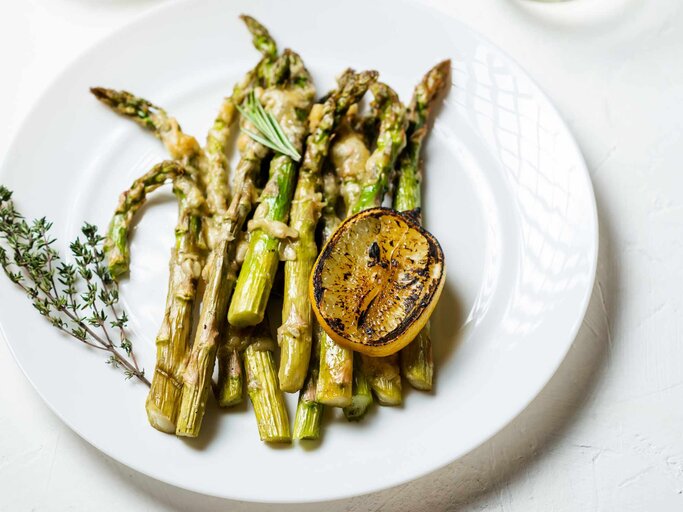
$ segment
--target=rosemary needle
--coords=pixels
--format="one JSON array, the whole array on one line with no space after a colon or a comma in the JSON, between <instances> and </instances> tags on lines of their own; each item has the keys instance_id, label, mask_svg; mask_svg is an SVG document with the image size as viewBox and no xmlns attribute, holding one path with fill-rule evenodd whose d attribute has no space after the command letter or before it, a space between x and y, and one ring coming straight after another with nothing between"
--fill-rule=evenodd
<instances>
[{"instance_id":1,"label":"rosemary needle","mask_svg":"<svg viewBox=\"0 0 683 512\"><path fill-rule=\"evenodd\" d=\"M277 120L272 114L268 113L252 91L251 91L245 101L244 107L237 106L240 113L253 124L258 133L242 128L243 132L256 141L273 150L289 157L298 162L301 158L300 154L289 140Z\"/></svg>"}]
</instances>

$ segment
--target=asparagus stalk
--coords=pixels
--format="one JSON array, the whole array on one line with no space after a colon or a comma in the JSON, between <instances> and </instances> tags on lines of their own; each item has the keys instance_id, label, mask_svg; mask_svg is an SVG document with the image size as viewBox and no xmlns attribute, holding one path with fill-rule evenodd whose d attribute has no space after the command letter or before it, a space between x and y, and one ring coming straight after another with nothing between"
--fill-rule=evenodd
<instances>
[{"instance_id":1,"label":"asparagus stalk","mask_svg":"<svg viewBox=\"0 0 683 512\"><path fill-rule=\"evenodd\" d=\"M207 189L206 197L207 203L207 208L212 215L224 215L227 211L230 193L228 179L229 171L228 157L226 153L232 127L237 117L237 110L235 105L241 101L240 97L243 90L252 88L254 84L254 70L250 70L242 81L234 86L232 96L225 98L220 107L219 111L207 136L205 151L207 158L207 173L206 177Z\"/></svg>"},{"instance_id":2,"label":"asparagus stalk","mask_svg":"<svg viewBox=\"0 0 683 512\"><path fill-rule=\"evenodd\" d=\"M234 87L233 95L225 100L207 138L206 154L202 149L195 138L184 133L176 119L172 117L163 109L144 99L126 91L120 91L99 87L94 87L90 89L95 97L116 112L130 118L144 128L152 131L162 141L173 158L181 162L201 184L207 195L207 207L209 214L224 214L227 207L229 192L227 182L228 171L225 150L231 127L235 118L235 107L254 86L254 81L269 73L277 56L277 47L266 29L252 17L241 16L253 38L254 47L264 55L257 66L247 74L243 80Z\"/></svg>"},{"instance_id":3,"label":"asparagus stalk","mask_svg":"<svg viewBox=\"0 0 683 512\"><path fill-rule=\"evenodd\" d=\"M421 190L422 172L420 158L421 151L424 140L428 132L428 122L433 108L438 98L446 89L450 83L448 79L450 74L450 59L441 62L429 70L415 88L408 112L407 143L398 160L398 176L396 192L394 200L394 207L400 211L406 211L421 208Z\"/></svg>"},{"instance_id":4,"label":"asparagus stalk","mask_svg":"<svg viewBox=\"0 0 683 512\"><path fill-rule=\"evenodd\" d=\"M343 408L344 416L350 421L359 421L366 413L373 400L371 390L367 379L361 368L360 362L358 357L356 357L356 363L353 368L353 391L351 404Z\"/></svg>"},{"instance_id":5,"label":"asparagus stalk","mask_svg":"<svg viewBox=\"0 0 683 512\"><path fill-rule=\"evenodd\" d=\"M319 364L318 352L319 346L317 342L314 345L309 365L308 372L304 385L300 392L294 423L294 439L317 440L320 436L320 429L324 406L316 400L316 391L318 382ZM320 340L324 332L322 328L315 322L314 329L316 340Z\"/></svg>"},{"instance_id":6,"label":"asparagus stalk","mask_svg":"<svg viewBox=\"0 0 683 512\"><path fill-rule=\"evenodd\" d=\"M229 167L226 153L232 127L238 116L237 105L240 105L249 92L257 86L266 67L274 62L277 57L277 46L265 27L252 17L244 15L240 17L245 23L252 36L254 46L263 56L259 63L245 75L241 81L234 85L231 96L226 97L221 104L218 114L207 136L205 151L207 159L206 174L205 178L207 207L211 215L225 216L229 201ZM220 218L215 220L220 223Z\"/></svg>"},{"instance_id":7,"label":"asparagus stalk","mask_svg":"<svg viewBox=\"0 0 683 512\"><path fill-rule=\"evenodd\" d=\"M262 322L279 261L279 246L282 238L295 235L286 225L296 178L297 165L292 158L281 154L274 157L270 166L270 178L261 195L260 202L249 225L251 236L247 253L238 278L228 314L230 325L241 326L255 325ZM315 92L310 76L299 56L293 52L285 51L290 59L290 86L283 90L273 90L263 95L262 102L279 118L285 134L297 151L301 150L306 129L305 120L312 105Z\"/></svg>"},{"instance_id":8,"label":"asparagus stalk","mask_svg":"<svg viewBox=\"0 0 683 512\"><path fill-rule=\"evenodd\" d=\"M352 397L353 352L337 344L323 331L315 330L320 342L320 365L316 393L316 400L322 404L331 406L342 407L350 405Z\"/></svg>"},{"instance_id":9,"label":"asparagus stalk","mask_svg":"<svg viewBox=\"0 0 683 512\"><path fill-rule=\"evenodd\" d=\"M320 118L315 128L307 138L306 149L295 192L290 218L290 227L297 232L298 236L289 247L292 257L285 262L285 288L282 314L283 324L278 330L278 342L281 348L279 375L282 389L291 393L301 389L306 374L310 356L312 337L312 313L307 293L309 276L317 254L314 232L321 213L321 168L328 152L330 141L341 118L350 106L358 102L365 93L370 84L376 80L377 72L367 71L357 74L345 73L343 86L335 90L323 104Z\"/></svg>"},{"instance_id":10,"label":"asparagus stalk","mask_svg":"<svg viewBox=\"0 0 683 512\"><path fill-rule=\"evenodd\" d=\"M197 437L205 409L211 377L213 372L218 337L223 325L222 321L234 280L230 276L231 265L234 255L234 245L230 243L238 228L235 222L228 221L222 228L219 240L210 254L205 269L205 287L197 330L194 341L183 376L183 389L181 398L180 411L176 428L176 434L182 436ZM243 208L249 210L251 206L239 204L242 195L235 195L238 205L227 215L234 219L238 219Z\"/></svg>"},{"instance_id":11,"label":"asparagus stalk","mask_svg":"<svg viewBox=\"0 0 683 512\"><path fill-rule=\"evenodd\" d=\"M274 62L277 58L277 54L278 52L276 43L266 28L253 17L246 15L240 15L240 19L244 22L252 36L252 45L265 57L263 58L270 62Z\"/></svg>"},{"instance_id":12,"label":"asparagus stalk","mask_svg":"<svg viewBox=\"0 0 683 512\"><path fill-rule=\"evenodd\" d=\"M393 168L398 155L406 144L406 117L405 108L398 98L397 94L387 85L377 82L371 87L374 97L372 105L373 111L375 111L380 123L375 149L367 162L358 200L352 208L351 213L354 214L369 208L380 206L385 195L392 177Z\"/></svg>"},{"instance_id":13,"label":"asparagus stalk","mask_svg":"<svg viewBox=\"0 0 683 512\"><path fill-rule=\"evenodd\" d=\"M240 351L244 349L245 341L248 333L245 333L241 330L228 325L224 339L218 349L217 359L218 361L218 377L215 392L216 399L221 407L228 407L236 405L242 402L243 398L244 380L244 374Z\"/></svg>"},{"instance_id":14,"label":"asparagus stalk","mask_svg":"<svg viewBox=\"0 0 683 512\"><path fill-rule=\"evenodd\" d=\"M393 207L400 211L418 211L421 207L421 190L422 172L420 158L422 145L428 130L428 121L436 99L449 86L450 60L445 60L428 71L415 89L408 114L407 144L399 159L398 167L399 173ZM429 391L433 387L433 369L432 346L430 334L430 324L429 321L415 339L400 352L401 371L413 388Z\"/></svg>"},{"instance_id":15,"label":"asparagus stalk","mask_svg":"<svg viewBox=\"0 0 683 512\"><path fill-rule=\"evenodd\" d=\"M405 109L395 92L385 84L377 83L372 86L373 98L372 109L379 122L378 135L375 149L367 161L358 199L350 212L355 213L371 207L380 206L387 191L397 157L406 144L406 127L407 121ZM361 355L362 366L361 370L367 379L379 402L384 405L398 405L402 402L401 379L399 369L398 355L377 358Z\"/></svg>"},{"instance_id":16,"label":"asparagus stalk","mask_svg":"<svg viewBox=\"0 0 683 512\"><path fill-rule=\"evenodd\" d=\"M382 405L387 405L391 406L400 405L402 401L402 390L399 360L398 354L391 354L393 355L381 357L370 357L365 355L361 355L361 370L368 382L378 401Z\"/></svg>"},{"instance_id":17,"label":"asparagus stalk","mask_svg":"<svg viewBox=\"0 0 683 512\"><path fill-rule=\"evenodd\" d=\"M275 345L266 324L262 323L256 328L251 342L244 351L244 362L248 394L253 406L259 432L261 440L269 442L287 442L291 441L288 416L283 393L279 387L273 352Z\"/></svg>"},{"instance_id":18,"label":"asparagus stalk","mask_svg":"<svg viewBox=\"0 0 683 512\"><path fill-rule=\"evenodd\" d=\"M145 202L147 195L169 181L173 181L179 176L185 173L185 169L174 161L166 161L156 165L149 171L139 178L135 180L131 187L120 195L119 202L109 226L104 244L104 248L110 273L116 280L129 270L130 256L128 239L131 225L135 215Z\"/></svg>"},{"instance_id":19,"label":"asparagus stalk","mask_svg":"<svg viewBox=\"0 0 683 512\"><path fill-rule=\"evenodd\" d=\"M235 191L230 206L218 231L217 238L204 270L205 287L195 340L190 352L183 378L183 387L180 410L176 430L176 435L194 437L199 434L212 377L219 335L223 327L228 303L236 278L235 252L237 239L247 216L251 211L254 192L254 180L258 172L262 161L268 154L268 149L245 134L239 144L241 151L241 157L235 171ZM288 56L281 56L275 63L269 77L268 87L275 87L285 78L289 60ZM242 119L243 126L249 126L248 120Z\"/></svg>"},{"instance_id":20,"label":"asparagus stalk","mask_svg":"<svg viewBox=\"0 0 683 512\"><path fill-rule=\"evenodd\" d=\"M251 91L260 84L265 83L268 72L277 58L277 46L265 27L252 17L243 15L239 16L245 23L252 36L254 46L263 56L257 65L245 75L242 81L234 86L232 95L224 100L207 139L206 150L208 162L209 188L207 200L216 213L213 223L215 227L224 221L225 213L218 207L223 203L222 198L227 197L229 169L225 152L231 128L237 118L237 108ZM244 378L242 361L240 352L244 347L236 347L245 339L244 334L229 326L218 347L217 356L219 370L217 383L214 390L217 401L221 407L229 407L241 403L243 399ZM234 274L241 264L239 241L236 250ZM210 244L216 237L216 227L209 234ZM240 233L240 242L244 233Z\"/></svg>"},{"instance_id":21,"label":"asparagus stalk","mask_svg":"<svg viewBox=\"0 0 683 512\"><path fill-rule=\"evenodd\" d=\"M198 186L184 172L181 166L174 162L165 162L161 165L174 169L175 176L173 190L179 202L179 214L175 234L176 241L170 262L170 271L166 305L163 321L156 339L157 354L156 365L149 393L146 402L146 409L149 422L154 428L166 432L174 432L182 384L183 365L188 351L196 286L202 268L201 251L198 244L201 228L202 208L204 204L204 198Z\"/></svg>"},{"instance_id":22,"label":"asparagus stalk","mask_svg":"<svg viewBox=\"0 0 683 512\"><path fill-rule=\"evenodd\" d=\"M252 43L256 50L262 54L262 58L255 70L255 77L258 83L265 85L274 83L280 80L274 78L272 74L274 69L279 67L281 72L284 68L280 65L275 65L278 61L278 50L277 45L267 29L254 18L247 15L241 15L240 18L244 23L252 36ZM240 104L241 100L235 103Z\"/></svg>"},{"instance_id":23,"label":"asparagus stalk","mask_svg":"<svg viewBox=\"0 0 683 512\"><path fill-rule=\"evenodd\" d=\"M238 117L237 105L241 104L247 94L258 85L258 73L266 59L262 59L257 66L248 72L242 80L233 87L232 95L224 99L207 137L205 152L207 159L205 182L207 186L207 208L211 217L207 237L209 247L213 247L218 236L217 232L226 215L230 197L229 178L229 166L227 152L227 147L231 132L231 129Z\"/></svg>"},{"instance_id":24,"label":"asparagus stalk","mask_svg":"<svg viewBox=\"0 0 683 512\"><path fill-rule=\"evenodd\" d=\"M228 407L242 402L243 396L243 383L244 379L241 352L247 345L249 329L241 329L233 327L228 323L225 330L226 334L221 338L217 353L217 359L219 368L217 381L214 391L217 401L221 407ZM235 276L242 264L248 243L245 238L247 232L241 231L236 241L235 258L233 263Z\"/></svg>"},{"instance_id":25,"label":"asparagus stalk","mask_svg":"<svg viewBox=\"0 0 683 512\"><path fill-rule=\"evenodd\" d=\"M99 87L94 87L89 90L96 98L116 112L131 119L144 128L152 131L162 142L169 152L172 158L182 163L192 174L201 175L199 170L204 164L204 154L197 140L193 137L184 133L176 119L172 117L163 109L144 99L126 91L120 91Z\"/></svg>"},{"instance_id":26,"label":"asparagus stalk","mask_svg":"<svg viewBox=\"0 0 683 512\"><path fill-rule=\"evenodd\" d=\"M365 167L370 156L370 152L364 138L364 135L352 126L353 120L349 118L342 126L334 143L331 150L331 160L341 181L340 190L344 203L346 216L350 215L354 206L358 202L361 188L361 182L365 173Z\"/></svg>"},{"instance_id":27,"label":"asparagus stalk","mask_svg":"<svg viewBox=\"0 0 683 512\"><path fill-rule=\"evenodd\" d=\"M319 384L320 358L322 354L322 343L334 343L317 322L314 321L313 336L314 341L307 376L303 387L300 392L295 420L294 435L295 439L318 439L320 435L320 424L322 417L323 405L317 398L317 392ZM336 174L328 168L323 176L323 196L325 203L322 216L323 224L322 236L324 241L329 238L340 222L335 210L339 196L339 187ZM348 394L348 406L351 396L351 388L349 385Z\"/></svg>"},{"instance_id":28,"label":"asparagus stalk","mask_svg":"<svg viewBox=\"0 0 683 512\"><path fill-rule=\"evenodd\" d=\"M352 129L347 118L341 125L330 151L330 160L341 183L339 190L336 186L336 182L325 181L324 192L325 205L322 216L323 222L323 244L328 239L341 222L337 215L335 206L340 191L346 205L355 204L360 189L358 182L363 173L369 153L361 135ZM351 405L353 377L353 352L337 344L321 329L317 328L315 332L320 347L318 380L316 392L316 401L326 405L342 407Z\"/></svg>"},{"instance_id":29,"label":"asparagus stalk","mask_svg":"<svg viewBox=\"0 0 683 512\"><path fill-rule=\"evenodd\" d=\"M214 391L220 406L227 407L241 402L243 389L243 372L240 352L246 345L248 333L243 329L236 329L228 324L227 336L224 336L218 349L217 356L219 368L218 381ZM240 145L244 158L235 178L238 188L242 190L245 201L250 201L255 192L253 181L258 166L254 160L256 153L248 149L257 147L249 137L243 134ZM231 273L233 282L242 263L248 244L245 240L245 231L239 231L237 239L232 242L236 245L235 252ZM263 76L265 80L282 80L289 59L282 58L277 60L269 73ZM263 67L257 67L257 76L262 76ZM248 212L246 204L243 211L245 217ZM243 125L249 127L248 121L243 120ZM253 164L251 170L246 169ZM262 62L267 61L267 55Z\"/></svg>"}]
</instances>

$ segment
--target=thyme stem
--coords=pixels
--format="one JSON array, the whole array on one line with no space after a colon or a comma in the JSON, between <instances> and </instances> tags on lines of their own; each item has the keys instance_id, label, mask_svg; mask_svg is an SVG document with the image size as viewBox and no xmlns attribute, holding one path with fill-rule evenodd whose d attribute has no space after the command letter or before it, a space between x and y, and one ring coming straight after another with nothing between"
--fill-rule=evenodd
<instances>
[{"instance_id":1,"label":"thyme stem","mask_svg":"<svg viewBox=\"0 0 683 512\"><path fill-rule=\"evenodd\" d=\"M104 262L104 253L101 246L104 238L99 235L95 226L85 223L82 228L83 242L79 237L69 245L75 264L64 263L53 246L56 240L48 237L52 224L44 218L29 222L15 209L11 191L0 185L0 265L9 279L26 293L36 310L59 330L92 348L109 353L108 364L115 368L121 368L128 379L134 377L149 386L149 382L138 365L125 329L127 322L125 311L118 312L118 289ZM112 338L107 323L119 331L121 352Z\"/></svg>"}]
</instances>

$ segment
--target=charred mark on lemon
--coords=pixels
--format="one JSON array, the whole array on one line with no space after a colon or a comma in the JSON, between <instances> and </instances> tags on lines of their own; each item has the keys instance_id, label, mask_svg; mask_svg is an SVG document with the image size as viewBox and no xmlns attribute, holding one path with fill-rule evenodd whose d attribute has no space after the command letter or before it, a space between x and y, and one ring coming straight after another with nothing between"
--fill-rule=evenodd
<instances>
[{"instance_id":1,"label":"charred mark on lemon","mask_svg":"<svg viewBox=\"0 0 683 512\"><path fill-rule=\"evenodd\" d=\"M340 345L372 356L385 356L396 352L412 341L426 323L438 300L445 281L445 266L443 252L436 238L419 225L414 214L406 215L387 208L373 208L359 213L345 220L333 234L319 255L312 272L309 290L314 312L321 326Z\"/></svg>"}]
</instances>

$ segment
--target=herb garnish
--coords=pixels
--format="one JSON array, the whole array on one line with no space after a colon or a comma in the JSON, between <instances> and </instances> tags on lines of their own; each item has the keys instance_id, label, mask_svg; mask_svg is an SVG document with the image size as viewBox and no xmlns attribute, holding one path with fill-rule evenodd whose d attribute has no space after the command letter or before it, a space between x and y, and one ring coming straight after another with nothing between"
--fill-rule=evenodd
<instances>
[{"instance_id":1,"label":"herb garnish","mask_svg":"<svg viewBox=\"0 0 683 512\"><path fill-rule=\"evenodd\" d=\"M90 347L109 353L107 364L123 371L127 379L135 377L149 386L143 370L139 367L133 352L132 344L126 333L127 315L118 304L119 298L118 288L104 262L104 253L101 246L104 238L98 234L96 226L85 223L82 228L83 239L78 238L69 245L74 263L64 263L54 248L56 240L50 236L51 223L42 218L28 222L15 208L12 198L12 191L0 185L0 265L9 279L25 291L36 310L58 329Z\"/></svg>"},{"instance_id":2,"label":"herb garnish","mask_svg":"<svg viewBox=\"0 0 683 512\"><path fill-rule=\"evenodd\" d=\"M266 111L252 90L245 100L244 106L237 106L238 110L245 118L249 120L258 131L258 134L252 131L244 128L241 129L254 140L275 151L290 157L295 161L300 161L301 155L292 144L286 135L275 117Z\"/></svg>"}]
</instances>

